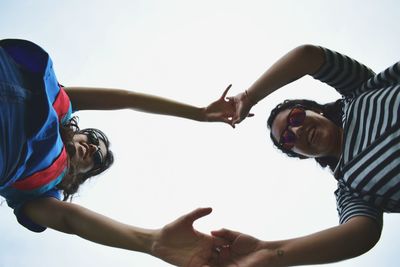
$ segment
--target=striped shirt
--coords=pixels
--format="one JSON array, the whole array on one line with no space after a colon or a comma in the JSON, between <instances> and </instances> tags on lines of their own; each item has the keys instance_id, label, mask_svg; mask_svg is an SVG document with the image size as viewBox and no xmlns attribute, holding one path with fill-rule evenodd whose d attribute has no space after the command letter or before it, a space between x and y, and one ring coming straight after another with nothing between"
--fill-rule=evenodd
<instances>
[{"instance_id":1,"label":"striped shirt","mask_svg":"<svg viewBox=\"0 0 400 267\"><path fill-rule=\"evenodd\" d=\"M338 188L335 192L340 223L344 223L354 216L366 216L374 219L382 226L382 212L400 212L400 124L399 120L400 106L400 61L379 74L375 74L371 69L344 55L327 49L322 48L325 53L325 63L313 77L335 88L343 97L343 141L341 157L334 173L338 183Z\"/></svg>"}]
</instances>

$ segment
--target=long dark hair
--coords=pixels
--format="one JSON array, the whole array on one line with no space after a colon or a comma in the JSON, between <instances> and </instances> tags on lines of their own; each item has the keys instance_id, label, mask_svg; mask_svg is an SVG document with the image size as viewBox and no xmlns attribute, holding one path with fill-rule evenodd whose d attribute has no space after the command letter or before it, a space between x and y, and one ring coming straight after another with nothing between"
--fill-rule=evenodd
<instances>
[{"instance_id":1,"label":"long dark hair","mask_svg":"<svg viewBox=\"0 0 400 267\"><path fill-rule=\"evenodd\" d=\"M342 109L343 105L342 100L338 100L334 102L324 104L320 104L314 101L305 99L296 99L294 100L286 100L275 107L271 112L268 119L267 123L268 129L271 130L273 121L280 112L284 110L293 108L295 106L299 105L311 110L318 112L322 112L323 116L332 121L336 125L342 129ZM314 158L317 163L324 168L328 166L333 172L339 160L334 157L327 156L325 157L320 157ZM294 157L302 159L306 159L307 157L294 152L291 150L285 149L273 136L271 131L270 132L270 137L276 147L290 157Z\"/></svg>"},{"instance_id":2,"label":"long dark hair","mask_svg":"<svg viewBox=\"0 0 400 267\"><path fill-rule=\"evenodd\" d=\"M72 197L78 190L81 184L82 184L91 177L99 174L103 172L109 168L113 164L114 160L113 153L109 149L110 143L106 135L101 131L99 129L91 128L80 130L77 117L73 117L65 124L60 126L60 133L68 155L69 160L74 154L75 150L72 140L75 134L82 133L86 131L91 131L95 132L99 139L103 141L107 149L107 153L105 158L100 167L82 174L83 173L77 174L75 170L75 166L68 160L68 171L63 180L56 188L63 191L63 201L65 201L72 198Z\"/></svg>"}]
</instances>

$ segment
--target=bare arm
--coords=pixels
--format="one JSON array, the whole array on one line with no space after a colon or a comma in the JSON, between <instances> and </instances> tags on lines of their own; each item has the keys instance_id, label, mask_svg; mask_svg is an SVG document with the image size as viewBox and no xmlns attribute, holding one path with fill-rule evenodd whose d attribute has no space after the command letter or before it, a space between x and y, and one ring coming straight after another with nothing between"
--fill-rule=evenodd
<instances>
[{"instance_id":1,"label":"bare arm","mask_svg":"<svg viewBox=\"0 0 400 267\"><path fill-rule=\"evenodd\" d=\"M247 91L252 102L257 102L264 98L276 90L306 75L314 74L322 65L324 62L324 54L320 47L310 45L302 45L290 51L271 66Z\"/></svg>"},{"instance_id":2,"label":"bare arm","mask_svg":"<svg viewBox=\"0 0 400 267\"><path fill-rule=\"evenodd\" d=\"M44 198L32 202L25 205L24 210L25 215L37 224L59 231L70 234L75 234L85 239L104 245L149 253L153 239L157 231L133 227L119 222L118 222L100 214L94 212L76 204L66 202L62 202L52 198Z\"/></svg>"},{"instance_id":3,"label":"bare arm","mask_svg":"<svg viewBox=\"0 0 400 267\"><path fill-rule=\"evenodd\" d=\"M198 107L157 96L119 89L96 88L80 87L66 87L65 89L74 107L78 110L106 110L129 109L143 112L180 117L198 121L216 121L229 122L227 117L232 117L234 111L232 105L225 100L225 96L231 86L229 86L218 100L205 107Z\"/></svg>"},{"instance_id":4,"label":"bare arm","mask_svg":"<svg viewBox=\"0 0 400 267\"><path fill-rule=\"evenodd\" d=\"M282 257L275 253L276 262L281 266L313 264L326 263L339 261L355 257L365 253L373 247L379 241L381 230L375 221L367 217L359 216L351 219L346 223L308 236L270 244L272 247L276 246L275 251L280 250L283 252Z\"/></svg>"},{"instance_id":5,"label":"bare arm","mask_svg":"<svg viewBox=\"0 0 400 267\"><path fill-rule=\"evenodd\" d=\"M370 250L378 241L380 237L381 230L375 221L367 217L362 216L358 216L349 220L347 223L331 228L303 237L280 241L262 241L247 235L227 230L222 230L213 232L214 235L225 239L231 241L231 247L229 251L224 252L225 266L236 266L234 265L227 265L233 261L239 267L274 266L290 266L329 263L343 260L358 256Z\"/></svg>"},{"instance_id":6,"label":"bare arm","mask_svg":"<svg viewBox=\"0 0 400 267\"><path fill-rule=\"evenodd\" d=\"M258 102L270 94L282 87L306 75L313 74L324 64L324 54L321 48L311 45L302 45L292 50L275 62L248 90L228 99L235 103L236 113L232 120L232 126L239 123L247 117L252 107Z\"/></svg>"},{"instance_id":7,"label":"bare arm","mask_svg":"<svg viewBox=\"0 0 400 267\"><path fill-rule=\"evenodd\" d=\"M104 245L150 254L172 264L179 266L192 267L206 266L211 259L213 246L217 244L215 238L196 231L193 227L194 221L202 217L211 213L211 208L199 208L181 217L159 229L153 230L140 228L124 224L92 211L75 204L64 202L51 198L42 198L44 199L35 200L25 205L23 211L26 216L36 223L65 233L77 235L85 239Z\"/></svg>"}]
</instances>

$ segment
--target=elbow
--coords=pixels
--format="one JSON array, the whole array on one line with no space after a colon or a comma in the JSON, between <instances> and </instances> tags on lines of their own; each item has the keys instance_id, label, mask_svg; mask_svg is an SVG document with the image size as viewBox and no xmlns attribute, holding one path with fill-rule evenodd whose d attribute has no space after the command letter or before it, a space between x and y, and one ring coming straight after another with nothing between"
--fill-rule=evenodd
<instances>
[{"instance_id":1,"label":"elbow","mask_svg":"<svg viewBox=\"0 0 400 267\"><path fill-rule=\"evenodd\" d=\"M358 248L355 247L348 257L345 258L355 258L360 256L368 252L369 251L378 243L379 239L379 238L375 240L369 240L366 242L361 243Z\"/></svg>"},{"instance_id":2,"label":"elbow","mask_svg":"<svg viewBox=\"0 0 400 267\"><path fill-rule=\"evenodd\" d=\"M324 52L321 47L310 44L304 44L294 48L293 52L299 57L300 61L305 63L304 69L305 67L307 74L311 75L317 72L324 63L325 61L325 56Z\"/></svg>"},{"instance_id":3,"label":"elbow","mask_svg":"<svg viewBox=\"0 0 400 267\"><path fill-rule=\"evenodd\" d=\"M310 44L303 44L298 46L294 49L294 50L298 52L301 56L303 56L307 58L319 58L324 57L324 53L321 47L316 45Z\"/></svg>"},{"instance_id":4,"label":"elbow","mask_svg":"<svg viewBox=\"0 0 400 267\"><path fill-rule=\"evenodd\" d=\"M60 222L57 227L56 230L60 231L67 234L76 234L76 231L75 226L76 222L74 220L78 211L74 205L70 203L64 203L62 204L67 204L63 211L60 215Z\"/></svg>"},{"instance_id":5,"label":"elbow","mask_svg":"<svg viewBox=\"0 0 400 267\"><path fill-rule=\"evenodd\" d=\"M371 231L367 236L363 241L364 242L360 242L360 248L359 255L355 255L358 256L364 254L371 250L378 242L380 239L380 237L381 231Z\"/></svg>"},{"instance_id":6,"label":"elbow","mask_svg":"<svg viewBox=\"0 0 400 267\"><path fill-rule=\"evenodd\" d=\"M348 243L353 244L353 257L359 256L366 253L370 250L377 244L380 239L382 227L377 224L377 222L366 217L357 217L353 220L356 224L355 223L356 228L354 230L354 235L352 235L353 241Z\"/></svg>"},{"instance_id":7,"label":"elbow","mask_svg":"<svg viewBox=\"0 0 400 267\"><path fill-rule=\"evenodd\" d=\"M301 53L306 54L310 54L314 53L319 50L320 50L320 47L315 45L309 44L302 44L295 48L295 49L300 51Z\"/></svg>"}]
</instances>

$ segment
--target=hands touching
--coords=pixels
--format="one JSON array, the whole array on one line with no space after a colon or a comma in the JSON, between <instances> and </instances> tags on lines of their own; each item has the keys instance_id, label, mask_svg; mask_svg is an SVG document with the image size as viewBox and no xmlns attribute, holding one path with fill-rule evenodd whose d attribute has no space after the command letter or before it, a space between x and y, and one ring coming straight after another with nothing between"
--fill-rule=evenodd
<instances>
[{"instance_id":1,"label":"hands touching","mask_svg":"<svg viewBox=\"0 0 400 267\"><path fill-rule=\"evenodd\" d=\"M217 121L224 122L231 125L232 119L235 113L235 107L232 102L227 99L226 96L228 92L232 85L229 85L224 91L221 97L216 101L212 103L205 108L204 109L204 113L205 121L214 122L212 121Z\"/></svg>"},{"instance_id":2,"label":"hands touching","mask_svg":"<svg viewBox=\"0 0 400 267\"><path fill-rule=\"evenodd\" d=\"M196 231L193 227L194 221L211 213L212 209L210 208L199 208L181 217L160 229L156 235L151 251L151 254L165 261L178 266L187 267L207 267L216 266L214 261L216 261L218 256L214 248L223 244L218 238Z\"/></svg>"},{"instance_id":3,"label":"hands touching","mask_svg":"<svg viewBox=\"0 0 400 267\"><path fill-rule=\"evenodd\" d=\"M251 117L255 115L254 114L250 112L251 108L256 104L249 97L247 91L243 91L245 92L240 93L233 97L228 97L229 102L234 106L235 112L234 116L232 117L231 122L232 127L235 127L235 124L239 124L242 121L247 117Z\"/></svg>"},{"instance_id":4,"label":"hands touching","mask_svg":"<svg viewBox=\"0 0 400 267\"><path fill-rule=\"evenodd\" d=\"M251 117L255 115L249 112L251 108L255 103L248 97L247 91L244 92L232 97L226 97L227 94L232 85L229 85L225 90L220 98L216 101L207 106L204 110L205 121L219 121L227 123L235 129L235 124L239 123L247 117Z\"/></svg>"},{"instance_id":5,"label":"hands touching","mask_svg":"<svg viewBox=\"0 0 400 267\"><path fill-rule=\"evenodd\" d=\"M165 226L155 234L153 244L151 248L151 254L165 261L177 266L188 267L247 267L270 266L271 256L271 250L265 248L265 243L255 238L245 234L224 229L216 231L212 231L212 236L196 231L193 227L194 221L211 213L212 208L199 208L189 213L182 216L171 223Z\"/></svg>"},{"instance_id":6,"label":"hands touching","mask_svg":"<svg viewBox=\"0 0 400 267\"><path fill-rule=\"evenodd\" d=\"M272 262L272 250L266 248L265 243L251 236L237 232L225 229L222 229L217 231L212 231L212 235L225 241L225 244L216 248L218 252L218 267L257 267L274 266Z\"/></svg>"}]
</instances>

